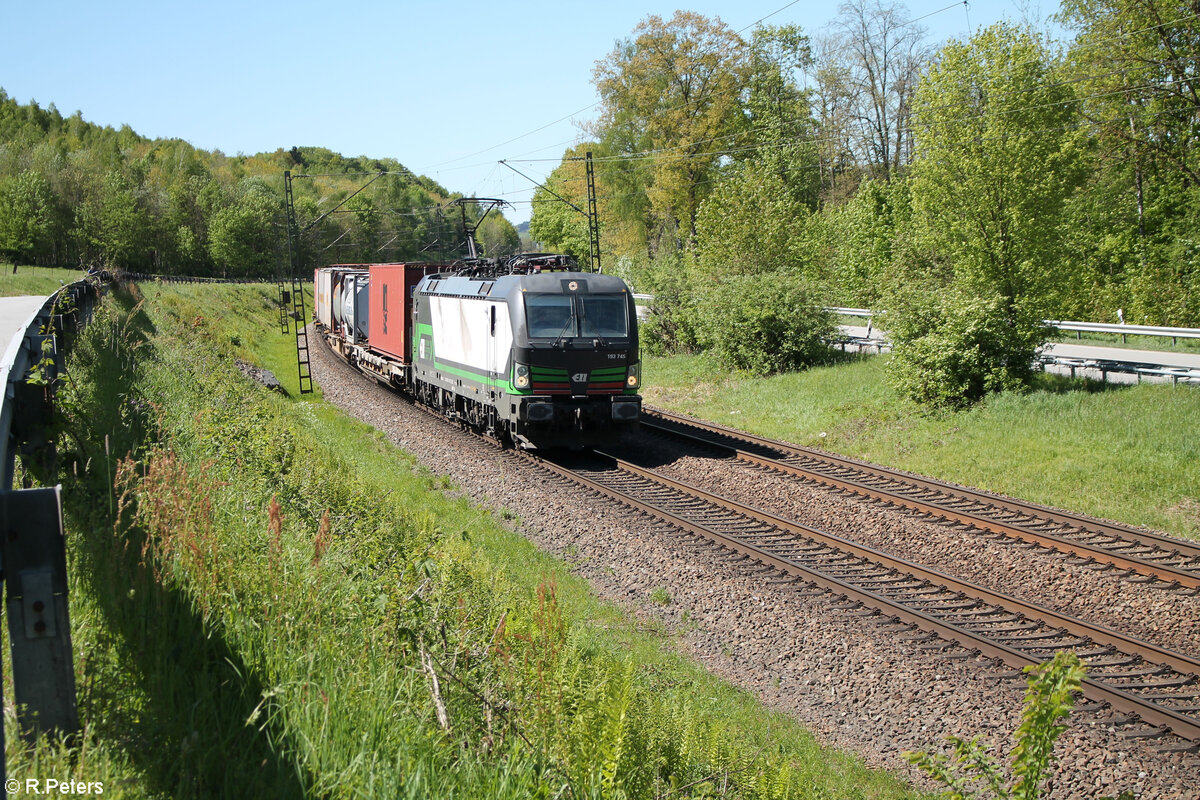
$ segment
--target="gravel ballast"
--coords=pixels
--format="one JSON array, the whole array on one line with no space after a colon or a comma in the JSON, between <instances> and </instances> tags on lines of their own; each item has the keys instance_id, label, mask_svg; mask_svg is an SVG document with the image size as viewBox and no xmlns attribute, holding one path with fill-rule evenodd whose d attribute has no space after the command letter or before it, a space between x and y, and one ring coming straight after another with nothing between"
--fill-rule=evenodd
<instances>
[{"instance_id":1,"label":"gravel ballast","mask_svg":"<svg viewBox=\"0 0 1200 800\"><path fill-rule=\"evenodd\" d=\"M946 735L982 736L1007 752L1018 721L1026 682L998 664L975 658L944 658L908 631L856 610L840 609L830 594L768 583L714 557L709 550L688 545L665 526L546 476L509 455L437 421L358 373L329 352L313 330L312 373L327 401L377 428L433 472L450 478L480 506L517 515L521 535L562 558L602 596L636 615L660 621L675 633L679 645L717 674L809 727L826 743L859 753L868 764L902 772L921 784L921 776L900 757L904 750L944 751ZM972 543L970 558L954 557L953 533L904 514L809 487L780 486L767 474L690 456L661 468L686 482L711 485L808 524L977 580L992 572L1012 571L1018 583L1046 570L1035 600L1108 625L1143 614L1160 617L1159 642L1198 653L1194 600L1163 594L1149 601L1118 582L1042 556L1035 564L1022 548ZM1129 790L1144 798L1200 798L1200 767L1195 756L1157 753L1152 746L1120 736L1104 713L1078 712L1056 745L1058 763L1049 798L1101 797ZM1116 610L1104 594L1110 582L1130 605ZM1171 616L1191 613L1191 628L1182 631Z\"/></svg>"}]
</instances>

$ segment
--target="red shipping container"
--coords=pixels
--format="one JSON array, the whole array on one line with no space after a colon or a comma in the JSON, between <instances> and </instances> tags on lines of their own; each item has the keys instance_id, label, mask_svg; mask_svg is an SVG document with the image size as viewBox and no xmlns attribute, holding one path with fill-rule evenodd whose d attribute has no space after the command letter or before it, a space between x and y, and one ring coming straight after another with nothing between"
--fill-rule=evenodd
<instances>
[{"instance_id":1,"label":"red shipping container","mask_svg":"<svg viewBox=\"0 0 1200 800\"><path fill-rule=\"evenodd\" d=\"M413 302L413 289L423 276L444 270L447 265L428 263L411 263L407 264L370 264L369 313L369 349L397 359L406 364L411 362L411 333Z\"/></svg>"}]
</instances>

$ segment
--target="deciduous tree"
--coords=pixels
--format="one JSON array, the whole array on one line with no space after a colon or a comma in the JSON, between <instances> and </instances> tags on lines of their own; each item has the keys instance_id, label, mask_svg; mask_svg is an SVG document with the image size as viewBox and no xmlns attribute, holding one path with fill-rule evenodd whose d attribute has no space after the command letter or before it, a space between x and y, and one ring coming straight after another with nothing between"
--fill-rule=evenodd
<instances>
[{"instance_id":1,"label":"deciduous tree","mask_svg":"<svg viewBox=\"0 0 1200 800\"><path fill-rule=\"evenodd\" d=\"M710 19L692 12L678 11L670 21L651 15L638 25L632 38L622 43L594 69L594 80L603 102L596 129L603 137L609 153L649 159L646 168L635 173L647 195L654 228L648 240L671 234L688 247L694 241L696 217L701 203L720 164L720 152L742 124L739 97L747 76L745 41L718 19Z\"/></svg>"},{"instance_id":2,"label":"deciduous tree","mask_svg":"<svg viewBox=\"0 0 1200 800\"><path fill-rule=\"evenodd\" d=\"M919 87L914 104L916 152L911 172L915 231L932 260L949 264L949 286L919 274L912 277L927 284L907 302L894 304L889 322L895 351L893 363L897 385L918 399L940 405L956 405L976 400L989 391L1025 386L1032 373L1030 365L1037 343L1044 340L1040 316L1062 275L1061 223L1064 205L1080 181L1079 141L1071 86L1058 79L1052 60L1039 40L1026 31L1001 22L976 34L966 43L952 43L943 49Z\"/></svg>"}]
</instances>

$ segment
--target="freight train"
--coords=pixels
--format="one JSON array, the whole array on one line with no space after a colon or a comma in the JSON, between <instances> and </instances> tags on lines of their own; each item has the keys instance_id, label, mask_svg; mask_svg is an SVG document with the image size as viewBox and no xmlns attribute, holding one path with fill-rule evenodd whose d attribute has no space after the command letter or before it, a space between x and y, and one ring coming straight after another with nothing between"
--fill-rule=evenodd
<instances>
[{"instance_id":1,"label":"freight train","mask_svg":"<svg viewBox=\"0 0 1200 800\"><path fill-rule=\"evenodd\" d=\"M501 261L477 259L450 264L406 263L330 266L314 270L314 305L317 326L333 350L365 373L400 390L445 416L523 448L580 447L600 443L637 426L641 414L639 345L635 304L627 284L615 276L580 271L572 257L554 254L525 254Z\"/></svg>"}]
</instances>

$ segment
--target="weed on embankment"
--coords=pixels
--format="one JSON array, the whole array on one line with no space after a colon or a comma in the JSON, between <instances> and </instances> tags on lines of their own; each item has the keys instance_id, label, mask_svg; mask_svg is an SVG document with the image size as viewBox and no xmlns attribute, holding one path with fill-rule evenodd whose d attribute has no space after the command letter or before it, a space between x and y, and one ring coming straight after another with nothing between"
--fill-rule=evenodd
<instances>
[{"instance_id":1,"label":"weed on embankment","mask_svg":"<svg viewBox=\"0 0 1200 800\"><path fill-rule=\"evenodd\" d=\"M816 745L812 736L685 661L614 609L596 602L584 584L487 514L441 492L441 483L371 430L314 399L275 395L239 376L232 359L250 356L275 324L270 287L151 288L110 298L78 344L61 398L60 461L68 526L73 628L83 734L73 743L26 749L14 735L8 739L10 775L104 780L105 796L152 797L903 797L911 794L899 780Z\"/></svg>"}]
</instances>

